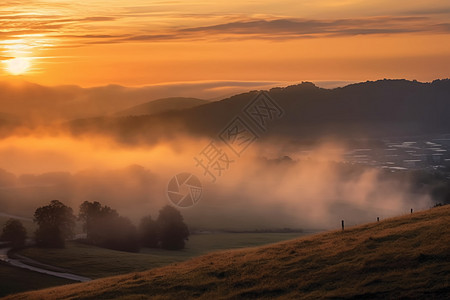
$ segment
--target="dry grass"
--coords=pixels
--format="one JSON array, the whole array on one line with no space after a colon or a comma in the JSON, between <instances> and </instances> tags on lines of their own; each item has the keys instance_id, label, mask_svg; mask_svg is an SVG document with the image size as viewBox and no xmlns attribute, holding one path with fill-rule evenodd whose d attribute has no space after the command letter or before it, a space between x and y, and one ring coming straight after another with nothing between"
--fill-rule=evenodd
<instances>
[{"instance_id":1,"label":"dry grass","mask_svg":"<svg viewBox=\"0 0 450 300\"><path fill-rule=\"evenodd\" d=\"M96 279L99 278L124 274L148 270L153 268L165 266L176 262L180 262L215 251L236 248L241 248L255 246L259 246L299 237L300 233L247 233L243 234L235 233L217 233L215 234L205 234L191 235L187 244L187 248L180 251L173 251L158 249L153 249L143 248L141 253L130 253L102 248L88 245L76 242L68 242L65 249L49 249L33 247L24 249L17 253L37 261L66 270L68 272Z\"/></svg>"},{"instance_id":2,"label":"dry grass","mask_svg":"<svg viewBox=\"0 0 450 300\"><path fill-rule=\"evenodd\" d=\"M275 297L293 299L450 299L450 205L427 211L352 228L344 232L338 231L325 233L263 247L219 252L203 256L181 263L148 271L101 279L86 283L66 286L11 296L7 299L110 299L114 298L127 299L181 299L186 298L213 299L267 299Z\"/></svg>"}]
</instances>

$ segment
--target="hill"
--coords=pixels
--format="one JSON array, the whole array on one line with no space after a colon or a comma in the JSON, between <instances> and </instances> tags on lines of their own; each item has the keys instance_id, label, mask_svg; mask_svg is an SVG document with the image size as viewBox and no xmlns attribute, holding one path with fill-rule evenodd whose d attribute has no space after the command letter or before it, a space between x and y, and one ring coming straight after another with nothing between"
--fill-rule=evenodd
<instances>
[{"instance_id":1,"label":"hill","mask_svg":"<svg viewBox=\"0 0 450 300\"><path fill-rule=\"evenodd\" d=\"M17 121L21 121L29 125L53 124L56 122L72 120L72 119L93 117L113 114L116 112L147 102L151 99L158 99L161 95L161 91L157 88L151 86L137 87L126 87L118 85L111 85L88 88L84 88L77 86L57 86L51 87L20 80L13 81L0 81L0 129L3 125L2 121L7 116Z\"/></svg>"},{"instance_id":2,"label":"hill","mask_svg":"<svg viewBox=\"0 0 450 300\"><path fill-rule=\"evenodd\" d=\"M144 103L118 112L113 115L116 116L131 116L148 115L161 113L172 110L178 110L190 108L204 104L209 103L209 101L196 98L175 97L159 99Z\"/></svg>"},{"instance_id":3,"label":"hill","mask_svg":"<svg viewBox=\"0 0 450 300\"><path fill-rule=\"evenodd\" d=\"M10 296L6 299L146 299L150 297L157 299L187 299L191 298L208 299L267 299L279 297L292 299L450 299L450 205L425 211L347 229L343 231L334 231L262 247L219 252L203 256L178 264L143 272L101 279L86 283L71 285Z\"/></svg>"},{"instance_id":4,"label":"hill","mask_svg":"<svg viewBox=\"0 0 450 300\"><path fill-rule=\"evenodd\" d=\"M402 80L381 80L374 82L366 82L335 89L326 89L320 88L311 83L304 83L284 88L274 88L267 92L284 109L284 115L273 123L269 132L263 136L285 137L299 139L316 139L325 137L340 138L377 138L389 136L408 136L447 133L450 127L450 80L438 80L430 83ZM253 91L188 109L166 112L149 116L140 116L121 118L96 118L77 120L68 125L74 135L94 132L116 136L119 140L129 142L136 140L155 141L162 137L172 137L178 134L215 136L234 118L243 114L244 107L251 102L257 93Z\"/></svg>"}]
</instances>

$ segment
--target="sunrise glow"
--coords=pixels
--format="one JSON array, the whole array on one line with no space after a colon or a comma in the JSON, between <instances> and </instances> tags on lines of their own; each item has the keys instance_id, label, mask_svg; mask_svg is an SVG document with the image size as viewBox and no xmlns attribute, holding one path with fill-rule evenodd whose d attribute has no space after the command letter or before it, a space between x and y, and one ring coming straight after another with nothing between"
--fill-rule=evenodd
<instances>
[{"instance_id":1,"label":"sunrise glow","mask_svg":"<svg viewBox=\"0 0 450 300\"><path fill-rule=\"evenodd\" d=\"M383 77L428 80L445 76L450 68L449 3L441 0L423 1L344 1L336 5L335 1L284 1L282 6L278 1L192 1L175 4L170 1L149 2L135 1L116 1L112 7L109 1L99 0L80 3L58 0L35 3L27 1L8 1L0 7L0 26L2 33L0 44L0 60L5 63L0 75L17 74L26 75L27 80L47 85L75 83L82 86L93 86L114 83L131 86L177 82L219 80L296 82L304 80L323 81L343 80L356 81ZM33 57L33 72L28 72L30 61L23 58L12 59L19 56Z\"/></svg>"},{"instance_id":2,"label":"sunrise glow","mask_svg":"<svg viewBox=\"0 0 450 300\"><path fill-rule=\"evenodd\" d=\"M5 61L7 71L11 74L14 75L20 75L26 72L30 67L30 63L29 59L25 58L16 58Z\"/></svg>"}]
</instances>

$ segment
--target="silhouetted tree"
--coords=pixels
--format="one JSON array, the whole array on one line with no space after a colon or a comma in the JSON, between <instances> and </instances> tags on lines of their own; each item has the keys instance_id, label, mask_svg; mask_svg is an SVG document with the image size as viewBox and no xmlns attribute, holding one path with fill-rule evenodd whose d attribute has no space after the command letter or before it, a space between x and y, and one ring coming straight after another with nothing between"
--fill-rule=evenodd
<instances>
[{"instance_id":1,"label":"silhouetted tree","mask_svg":"<svg viewBox=\"0 0 450 300\"><path fill-rule=\"evenodd\" d=\"M73 214L73 210L57 200L52 200L49 205L38 208L34 214L34 222L36 222L39 227L36 232L36 242L38 246L45 247L52 247L63 248L65 245L65 239L73 237L73 231L75 224L76 217Z\"/></svg>"},{"instance_id":2,"label":"silhouetted tree","mask_svg":"<svg viewBox=\"0 0 450 300\"><path fill-rule=\"evenodd\" d=\"M4 225L1 237L2 240L7 241L11 243L12 248L19 248L24 246L25 244L26 237L27 235L26 230L23 225L19 220L13 219L9 219Z\"/></svg>"},{"instance_id":3,"label":"silhouetted tree","mask_svg":"<svg viewBox=\"0 0 450 300\"><path fill-rule=\"evenodd\" d=\"M161 244L161 248L171 250L177 250L185 248L185 240L187 240L189 235L189 231L187 226L184 222L181 213L176 209L168 205L160 210L159 215L157 220L158 232L158 236Z\"/></svg>"},{"instance_id":4,"label":"silhouetted tree","mask_svg":"<svg viewBox=\"0 0 450 300\"><path fill-rule=\"evenodd\" d=\"M98 201L92 202L84 201L80 206L79 214L78 219L83 222L83 231L87 234L87 239L90 243L97 244L100 242L102 233L99 229L97 224L100 220L108 217L113 218L119 217L117 211L107 206L102 206Z\"/></svg>"},{"instance_id":5,"label":"silhouetted tree","mask_svg":"<svg viewBox=\"0 0 450 300\"><path fill-rule=\"evenodd\" d=\"M139 238L142 246L150 248L154 248L158 247L158 227L156 221L155 221L150 217L152 216L147 216L142 218L139 227Z\"/></svg>"},{"instance_id":6,"label":"silhouetted tree","mask_svg":"<svg viewBox=\"0 0 450 300\"><path fill-rule=\"evenodd\" d=\"M100 218L96 220L94 224L96 233L98 237L97 243L96 245L107 248L122 251L137 252L139 249L139 240L137 230L136 228L129 219L124 217L118 216L106 216Z\"/></svg>"},{"instance_id":7,"label":"silhouetted tree","mask_svg":"<svg viewBox=\"0 0 450 300\"><path fill-rule=\"evenodd\" d=\"M103 206L98 202L90 202L86 201L80 205L79 220L83 221L83 228L87 235L87 242L97 246L103 247L116 250L135 252L139 250L139 242L138 233L136 228L129 219L119 216L117 211L107 206Z\"/></svg>"}]
</instances>

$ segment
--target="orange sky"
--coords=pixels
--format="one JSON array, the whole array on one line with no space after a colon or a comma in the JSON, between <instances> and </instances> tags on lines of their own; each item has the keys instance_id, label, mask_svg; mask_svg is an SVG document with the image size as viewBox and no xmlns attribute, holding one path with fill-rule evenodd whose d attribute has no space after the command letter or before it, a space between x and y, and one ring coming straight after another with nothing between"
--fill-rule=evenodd
<instances>
[{"instance_id":1,"label":"orange sky","mask_svg":"<svg viewBox=\"0 0 450 300\"><path fill-rule=\"evenodd\" d=\"M0 7L0 80L19 77L25 80L47 85L74 84L85 86L93 86L114 83L131 86L173 82L208 81L222 80L288 82L311 81L359 81L386 78L404 78L424 81L449 77L450 63L450 3L446 0L411 1L401 0L348 0L344 1L320 0L264 1L140 1L134 0L120 1L92 0L81 3L59 0L2 0Z\"/></svg>"}]
</instances>

